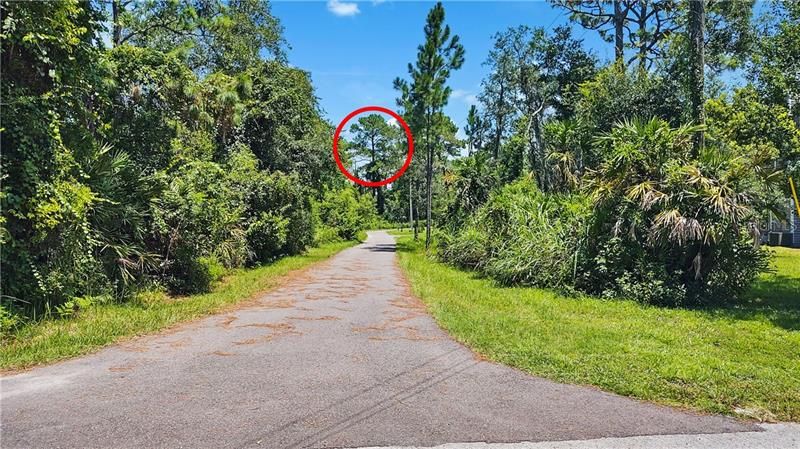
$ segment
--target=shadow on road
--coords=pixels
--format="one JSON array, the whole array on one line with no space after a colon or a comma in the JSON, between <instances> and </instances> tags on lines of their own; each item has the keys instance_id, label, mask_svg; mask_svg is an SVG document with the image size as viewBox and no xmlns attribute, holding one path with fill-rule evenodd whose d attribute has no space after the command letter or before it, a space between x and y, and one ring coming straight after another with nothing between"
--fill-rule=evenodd
<instances>
[{"instance_id":1,"label":"shadow on road","mask_svg":"<svg viewBox=\"0 0 800 449\"><path fill-rule=\"evenodd\" d=\"M392 252L392 253L396 252L396 245L394 244L374 244L376 245L367 246L366 249L372 252Z\"/></svg>"}]
</instances>

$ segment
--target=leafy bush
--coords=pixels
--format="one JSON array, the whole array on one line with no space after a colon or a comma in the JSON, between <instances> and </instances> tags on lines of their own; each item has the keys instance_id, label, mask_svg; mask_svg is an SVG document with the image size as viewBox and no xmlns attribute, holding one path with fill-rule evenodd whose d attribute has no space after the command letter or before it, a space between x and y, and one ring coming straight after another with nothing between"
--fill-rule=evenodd
<instances>
[{"instance_id":1,"label":"leafy bush","mask_svg":"<svg viewBox=\"0 0 800 449\"><path fill-rule=\"evenodd\" d=\"M480 208L464 230L441 242L439 254L442 259L459 266L477 269L505 284L517 284L547 287L568 288L574 276L576 259L584 235L588 203L584 197L577 195L547 195L538 190L533 182L526 179L509 185L492 195L488 202Z\"/></svg>"},{"instance_id":2,"label":"leafy bush","mask_svg":"<svg viewBox=\"0 0 800 449\"><path fill-rule=\"evenodd\" d=\"M310 195L296 174L285 174L281 172L270 173L259 169L260 162L244 144L237 144L232 149L225 166L227 170L231 189L239 195L237 200L240 204L247 245L250 250L248 261L255 263L267 262L284 255L298 254L313 242L315 224Z\"/></svg>"},{"instance_id":3,"label":"leafy bush","mask_svg":"<svg viewBox=\"0 0 800 449\"><path fill-rule=\"evenodd\" d=\"M334 242L342 241L339 231L335 228L331 226L325 225L321 225L316 226L314 240L315 244L333 243Z\"/></svg>"},{"instance_id":4,"label":"leafy bush","mask_svg":"<svg viewBox=\"0 0 800 449\"><path fill-rule=\"evenodd\" d=\"M450 263L480 271L502 283L576 289L608 297L625 297L647 303L673 305L728 301L743 292L767 265L767 254L754 243L758 239L757 213L766 203L774 173L764 169L774 150L757 145L744 152L740 146L712 145L695 157L692 148L693 127L672 128L664 119L623 122L595 141L595 153L603 156L602 163L585 179L589 195L541 193L530 180L522 180L496 191L462 229L442 239L438 256Z\"/></svg>"},{"instance_id":5,"label":"leafy bush","mask_svg":"<svg viewBox=\"0 0 800 449\"><path fill-rule=\"evenodd\" d=\"M317 208L321 225L334 229L340 238L346 240L357 239L360 231L370 228L377 219L372 199L369 195L361 195L353 187L346 187L339 190L333 190L326 192Z\"/></svg>"},{"instance_id":6,"label":"leafy bush","mask_svg":"<svg viewBox=\"0 0 800 449\"><path fill-rule=\"evenodd\" d=\"M741 293L766 266L767 255L753 243L758 239L757 211L762 201L755 186L769 184L772 174L761 169L769 155L757 153L737 154L723 147L710 147L697 157L693 153L691 140L696 128L688 127L671 128L664 120L654 119L648 121L623 122L598 140L599 153L605 155L603 162L591 175L588 184L595 206L592 217L586 257L582 259L578 286L587 291L613 296L626 296L645 302L671 305L728 300Z\"/></svg>"},{"instance_id":7,"label":"leafy bush","mask_svg":"<svg viewBox=\"0 0 800 449\"><path fill-rule=\"evenodd\" d=\"M249 253L241 224L243 206L238 192L231 188L230 184L224 182L229 173L215 162L198 162L185 165L176 173L168 188L156 204L154 212L154 232L162 261L162 276L167 284L176 291L184 293L208 289L209 283L205 281L207 271L199 259L203 257L214 257L226 267L241 266Z\"/></svg>"},{"instance_id":8,"label":"leafy bush","mask_svg":"<svg viewBox=\"0 0 800 449\"><path fill-rule=\"evenodd\" d=\"M312 210L312 202L310 194L301 184L300 177L295 174L287 175L279 172L269 174L266 184L267 188L264 206L273 214L282 216L286 221L286 241L275 256L292 255L300 253L313 243L315 222Z\"/></svg>"},{"instance_id":9,"label":"leafy bush","mask_svg":"<svg viewBox=\"0 0 800 449\"><path fill-rule=\"evenodd\" d=\"M74 297L55 308L59 317L64 318L75 316L82 311L87 309L97 304L106 303L111 300L110 296L105 295L103 296L90 296Z\"/></svg>"},{"instance_id":10,"label":"leafy bush","mask_svg":"<svg viewBox=\"0 0 800 449\"><path fill-rule=\"evenodd\" d=\"M495 163L489 159L488 152L482 152L459 159L454 162L452 168L446 172L443 178L444 184L451 196L447 200L445 218L448 225L452 228L458 228L472 216L477 209L488 200L491 191L499 184L499 180Z\"/></svg>"},{"instance_id":11,"label":"leafy bush","mask_svg":"<svg viewBox=\"0 0 800 449\"><path fill-rule=\"evenodd\" d=\"M483 270L490 259L490 255L489 251L490 245L488 234L476 226L468 226L454 235L443 233L438 237L439 244L437 250L439 258L452 264L460 267L478 270Z\"/></svg>"},{"instance_id":12,"label":"leafy bush","mask_svg":"<svg viewBox=\"0 0 800 449\"><path fill-rule=\"evenodd\" d=\"M284 255L299 253L314 241L316 221L311 200L341 178L329 160L330 126L321 116L308 73L287 66L280 56L268 61L258 56L266 49L247 44L247 33L237 35L236 48L250 48L246 53L219 48L204 62L197 59L190 36L181 52L163 44L163 36L148 27L109 48L98 39L107 25L102 5L91 2L3 2L2 53L9 70L2 83L8 120L3 123L3 150L0 154L2 216L0 230L3 300L18 313L38 318L43 313L71 314L86 305L86 298L134 299L144 287L183 293L208 290L226 269L271 261ZM146 2L129 5L133 22L159 12L183 10L187 35L195 36L202 22L178 4L158 5ZM257 20L261 25L274 23L265 3L235 16L237 21ZM359 197L351 211L358 217L353 229L362 229L370 217L362 217L364 201ZM0 308L0 324L13 318ZM352 229L337 228L336 234L353 235ZM232 10L220 4L220 18ZM271 28L276 46L281 34ZM226 61L224 68L211 61Z\"/></svg>"},{"instance_id":13,"label":"leafy bush","mask_svg":"<svg viewBox=\"0 0 800 449\"><path fill-rule=\"evenodd\" d=\"M11 334L22 322L21 317L8 308L2 304L0 304L0 338L4 337Z\"/></svg>"},{"instance_id":14,"label":"leafy bush","mask_svg":"<svg viewBox=\"0 0 800 449\"><path fill-rule=\"evenodd\" d=\"M260 216L249 224L246 235L249 247L252 252L254 260L259 261L269 261L280 255L287 242L288 230L290 221L289 219L273 212L261 212Z\"/></svg>"}]
</instances>

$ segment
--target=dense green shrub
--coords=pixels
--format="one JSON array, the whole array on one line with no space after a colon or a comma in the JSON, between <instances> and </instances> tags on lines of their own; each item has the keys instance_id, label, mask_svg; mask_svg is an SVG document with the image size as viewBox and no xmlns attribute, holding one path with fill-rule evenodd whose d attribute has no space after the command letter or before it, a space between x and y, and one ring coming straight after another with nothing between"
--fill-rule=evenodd
<instances>
[{"instance_id":1,"label":"dense green shrub","mask_svg":"<svg viewBox=\"0 0 800 449\"><path fill-rule=\"evenodd\" d=\"M154 212L154 236L162 261L162 275L169 286L175 290L186 293L194 291L194 273L202 268L198 266L200 257L214 257L227 267L240 266L246 258L248 249L241 223L243 208L237 192L224 182L229 172L216 163L198 161L186 165L176 172L169 186L156 204ZM199 283L201 290L207 288L203 283Z\"/></svg>"},{"instance_id":2,"label":"dense green shrub","mask_svg":"<svg viewBox=\"0 0 800 449\"><path fill-rule=\"evenodd\" d=\"M10 308L0 303L0 339L12 333L22 322L21 317Z\"/></svg>"},{"instance_id":3,"label":"dense green shrub","mask_svg":"<svg viewBox=\"0 0 800 449\"><path fill-rule=\"evenodd\" d=\"M260 162L244 144L237 144L232 149L226 164L227 174L231 187L242 206L243 226L250 251L249 261L255 263L267 262L284 255L300 253L313 242L315 224L312 209L311 193L303 187L299 177L295 174L285 174L281 172L267 172L259 169Z\"/></svg>"},{"instance_id":4,"label":"dense green shrub","mask_svg":"<svg viewBox=\"0 0 800 449\"><path fill-rule=\"evenodd\" d=\"M463 268L467 268L482 271L490 261L490 243L489 234L483 229L479 229L476 222L474 225L469 225L453 234L443 232L439 235L438 256L443 260Z\"/></svg>"},{"instance_id":5,"label":"dense green shrub","mask_svg":"<svg viewBox=\"0 0 800 449\"><path fill-rule=\"evenodd\" d=\"M339 232L336 228L329 226L320 224L316 226L315 231L315 235L314 240L315 244L320 244L337 242L342 240Z\"/></svg>"},{"instance_id":6,"label":"dense green shrub","mask_svg":"<svg viewBox=\"0 0 800 449\"><path fill-rule=\"evenodd\" d=\"M487 201L491 192L499 183L496 164L491 160L487 152L482 152L469 156L456 160L442 178L447 192L445 218L448 227L453 228L461 227L475 212L479 207Z\"/></svg>"},{"instance_id":7,"label":"dense green shrub","mask_svg":"<svg viewBox=\"0 0 800 449\"><path fill-rule=\"evenodd\" d=\"M2 78L3 121L0 169L2 212L0 232L2 274L0 323L5 329L16 315L35 317L54 312L65 316L91 298L131 299L142 287L181 293L206 291L227 269L272 261L284 255L301 253L313 241L319 221L312 209L312 198L319 198L325 189L342 185L342 180L329 160L331 125L322 118L308 72L288 66L281 57L279 28L266 3L207 2L203 7L221 23L246 23L245 28L213 27L189 3L133 2L124 6L115 42L107 43L110 8L100 2L1 2L0 41L3 67L8 69ZM369 221L362 198L354 196L342 216L358 219L330 219L337 238L353 238ZM168 28L148 26L145 18L159 16L172 23Z\"/></svg>"},{"instance_id":8,"label":"dense green shrub","mask_svg":"<svg viewBox=\"0 0 800 449\"><path fill-rule=\"evenodd\" d=\"M268 262L287 254L298 254L313 242L314 224L310 197L299 184L297 176L279 172L269 173L258 169L258 162L246 147L236 146L224 165L211 162L194 161L180 168L173 176L173 180L157 204L155 214L155 234L160 250L163 275L168 285L180 292L200 291L208 288L206 263L201 258L211 258L227 268L239 267L249 263Z\"/></svg>"},{"instance_id":9,"label":"dense green shrub","mask_svg":"<svg viewBox=\"0 0 800 449\"><path fill-rule=\"evenodd\" d=\"M585 235L588 201L580 195L547 195L538 190L533 182L526 179L509 185L492 195L488 202L480 208L464 230L441 241L439 254L442 259L460 266L477 269L505 284L516 284L563 288L570 287L575 274L576 258Z\"/></svg>"},{"instance_id":10,"label":"dense green shrub","mask_svg":"<svg viewBox=\"0 0 800 449\"><path fill-rule=\"evenodd\" d=\"M580 262L579 288L604 295L630 297L646 302L670 305L730 300L746 289L758 273L766 268L767 255L753 242L758 240L758 210L765 204L759 194L774 175L761 169L769 155L755 150L743 153L723 146L710 146L699 155L693 154L692 137L696 129L691 127L672 128L664 120L655 119L648 121L623 122L597 141L598 152L605 155L602 164L591 174L588 184L594 203L586 255Z\"/></svg>"},{"instance_id":11,"label":"dense green shrub","mask_svg":"<svg viewBox=\"0 0 800 449\"><path fill-rule=\"evenodd\" d=\"M253 261L269 261L280 255L287 242L287 238L289 225L289 219L274 212L262 212L251 221L247 229L246 234L247 241L252 254Z\"/></svg>"},{"instance_id":12,"label":"dense green shrub","mask_svg":"<svg viewBox=\"0 0 800 449\"><path fill-rule=\"evenodd\" d=\"M188 251L186 247L177 252L175 263L170 268L169 286L173 292L186 294L193 293L202 293L210 291L213 284L224 276L226 269L215 257L195 257L191 254L182 254L183 251Z\"/></svg>"},{"instance_id":13,"label":"dense green shrub","mask_svg":"<svg viewBox=\"0 0 800 449\"><path fill-rule=\"evenodd\" d=\"M746 290L767 264L767 254L753 242L758 238L758 212L775 192L769 181L775 174L763 168L775 150L765 146L728 146L716 142L698 155L693 154L691 138L696 129L691 127L672 128L665 120L623 122L595 142L596 154L603 156L602 162L585 180L588 195L541 193L530 180L522 180L496 191L463 228L441 239L438 255L449 263L478 270L502 283L576 289L608 297L625 297L652 304L675 305L729 301Z\"/></svg>"},{"instance_id":14,"label":"dense green shrub","mask_svg":"<svg viewBox=\"0 0 800 449\"><path fill-rule=\"evenodd\" d=\"M371 195L361 194L353 187L346 187L342 189L327 191L317 206L320 222L323 227L335 230L339 238L347 240L356 239L360 231L371 228L376 219L375 207ZM330 235L331 230L325 230L324 233Z\"/></svg>"}]
</instances>

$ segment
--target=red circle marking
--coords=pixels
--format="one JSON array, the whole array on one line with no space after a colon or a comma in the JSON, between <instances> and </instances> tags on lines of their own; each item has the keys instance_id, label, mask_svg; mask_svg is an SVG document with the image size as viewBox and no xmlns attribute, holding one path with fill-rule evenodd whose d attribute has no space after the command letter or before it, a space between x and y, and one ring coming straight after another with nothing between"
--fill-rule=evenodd
<instances>
[{"instance_id":1,"label":"red circle marking","mask_svg":"<svg viewBox=\"0 0 800 449\"><path fill-rule=\"evenodd\" d=\"M400 178L410 165L412 159L414 146L412 133L407 123L395 112L389 109L378 106L366 106L355 110L346 116L337 127L333 137L333 156L340 171L350 180L360 185L367 187L379 187L384 186L393 182ZM408 151L407 156L403 165L394 175L381 181L366 181L359 178L350 173L343 165L340 158L338 148L338 141L345 124L354 117L365 112L370 111L381 112L391 116L399 122L404 130L407 138L408 146Z\"/></svg>"}]
</instances>

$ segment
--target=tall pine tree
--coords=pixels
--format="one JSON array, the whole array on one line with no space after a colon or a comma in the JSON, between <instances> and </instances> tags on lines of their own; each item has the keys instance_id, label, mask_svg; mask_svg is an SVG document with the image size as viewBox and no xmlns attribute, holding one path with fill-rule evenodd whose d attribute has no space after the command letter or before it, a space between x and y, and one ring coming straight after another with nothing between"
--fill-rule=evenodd
<instances>
[{"instance_id":1,"label":"tall pine tree","mask_svg":"<svg viewBox=\"0 0 800 449\"><path fill-rule=\"evenodd\" d=\"M414 133L421 140L425 152L426 174L426 248L430 246L433 172L435 160L443 149L442 130L448 122L442 111L448 100L452 89L446 85L452 71L460 68L464 61L464 50L457 35L452 36L449 26L445 25L445 11L440 1L432 8L427 17L425 28L425 43L419 46L416 65L409 64L408 69L410 80L395 79L395 86L408 101L413 118L412 122L415 126Z\"/></svg>"}]
</instances>

